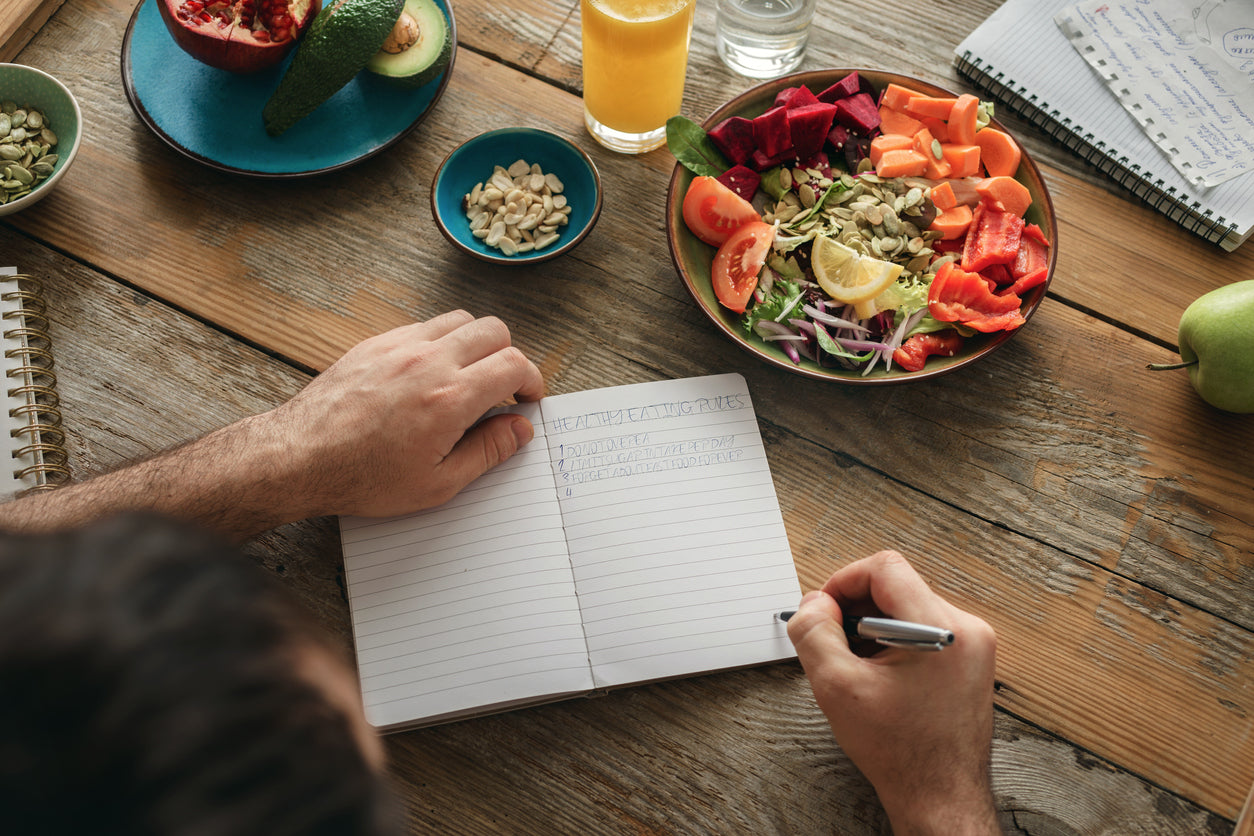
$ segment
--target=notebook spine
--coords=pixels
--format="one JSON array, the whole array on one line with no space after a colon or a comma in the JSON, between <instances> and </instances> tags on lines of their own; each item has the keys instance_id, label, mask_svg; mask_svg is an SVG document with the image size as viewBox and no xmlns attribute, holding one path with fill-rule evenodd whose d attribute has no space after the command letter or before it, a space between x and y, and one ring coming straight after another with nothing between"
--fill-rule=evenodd
<instances>
[{"instance_id":1,"label":"notebook spine","mask_svg":"<svg viewBox=\"0 0 1254 836\"><path fill-rule=\"evenodd\" d=\"M72 478L65 442L52 346L48 331L47 310L41 283L31 276L19 274L11 278L16 280L16 289L3 293L3 300L17 302L17 306L3 314L3 335L17 345L5 351L8 396L22 401L20 405L10 409L9 414L20 423L10 434L23 442L13 453L15 461L14 477L30 486L17 493L18 497L53 489Z\"/></svg>"},{"instance_id":2,"label":"notebook spine","mask_svg":"<svg viewBox=\"0 0 1254 836\"><path fill-rule=\"evenodd\" d=\"M1003 104L1089 163L1124 188L1182 227L1210 242L1219 244L1229 249L1239 243L1240 236L1235 226L1158 178L1150 176L1134 161L1118 153L1090 133L1081 129L1056 110L1050 109L1033 94L1007 80L1002 73L986 69L981 61L968 51L955 56L955 67L959 73L990 94L998 102Z\"/></svg>"}]
</instances>

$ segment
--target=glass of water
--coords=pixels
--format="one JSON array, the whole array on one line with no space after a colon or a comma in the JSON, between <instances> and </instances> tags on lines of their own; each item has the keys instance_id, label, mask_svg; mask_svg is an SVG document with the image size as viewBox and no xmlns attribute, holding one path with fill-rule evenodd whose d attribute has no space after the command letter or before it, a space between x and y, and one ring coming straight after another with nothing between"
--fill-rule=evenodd
<instances>
[{"instance_id":1,"label":"glass of water","mask_svg":"<svg viewBox=\"0 0 1254 836\"><path fill-rule=\"evenodd\" d=\"M773 78L794 70L802 61L817 0L717 0L716 35L718 54L727 66L738 73L753 78Z\"/></svg>"}]
</instances>

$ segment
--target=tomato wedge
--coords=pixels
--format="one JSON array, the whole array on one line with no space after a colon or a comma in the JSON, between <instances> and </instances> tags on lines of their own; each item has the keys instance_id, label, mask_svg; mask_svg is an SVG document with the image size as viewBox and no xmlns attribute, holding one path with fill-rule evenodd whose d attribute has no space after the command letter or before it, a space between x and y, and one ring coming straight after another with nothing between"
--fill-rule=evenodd
<instances>
[{"instance_id":1,"label":"tomato wedge","mask_svg":"<svg viewBox=\"0 0 1254 836\"><path fill-rule=\"evenodd\" d=\"M1025 322L1020 312L1021 300L1013 294L996 295L990 290L988 282L979 274L967 271L947 261L938 271L929 289L928 310L935 319L947 322L957 322L984 333L1015 329Z\"/></svg>"},{"instance_id":2,"label":"tomato wedge","mask_svg":"<svg viewBox=\"0 0 1254 836\"><path fill-rule=\"evenodd\" d=\"M711 269L711 279L716 296L721 304L734 312L743 313L754 290L774 238L774 227L758 220L748 222L735 230L715 255Z\"/></svg>"},{"instance_id":3,"label":"tomato wedge","mask_svg":"<svg viewBox=\"0 0 1254 836\"><path fill-rule=\"evenodd\" d=\"M682 206L682 215L687 226L701 241L716 247L721 246L737 229L749 222L761 221L761 217L750 203L713 177L707 176L696 176L687 190Z\"/></svg>"}]
</instances>

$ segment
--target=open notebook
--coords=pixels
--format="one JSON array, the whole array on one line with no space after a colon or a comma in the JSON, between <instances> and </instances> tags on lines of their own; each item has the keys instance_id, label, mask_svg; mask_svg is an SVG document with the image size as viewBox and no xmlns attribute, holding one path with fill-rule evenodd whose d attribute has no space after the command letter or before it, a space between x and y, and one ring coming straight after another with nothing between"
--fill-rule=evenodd
<instances>
[{"instance_id":1,"label":"open notebook","mask_svg":"<svg viewBox=\"0 0 1254 836\"><path fill-rule=\"evenodd\" d=\"M744 378L731 374L621 386L557 396L509 409L528 415L537 429L535 439L507 462L486 474L447 504L408 517L388 519L341 518L340 523L358 666L368 720L383 731L393 731L635 684L793 658L795 654L775 613L797 606L800 590L760 433Z\"/></svg>"}]
</instances>

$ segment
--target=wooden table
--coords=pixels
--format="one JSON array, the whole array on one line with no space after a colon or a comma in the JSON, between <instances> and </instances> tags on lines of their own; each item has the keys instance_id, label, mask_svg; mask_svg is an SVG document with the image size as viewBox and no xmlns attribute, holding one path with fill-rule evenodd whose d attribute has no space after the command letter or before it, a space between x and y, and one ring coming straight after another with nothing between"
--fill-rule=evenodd
<instances>
[{"instance_id":1,"label":"wooden table","mask_svg":"<svg viewBox=\"0 0 1254 836\"><path fill-rule=\"evenodd\" d=\"M920 385L867 389L806 380L760 363L714 331L687 295L669 261L663 229L664 190L674 161L665 150L634 158L600 149L582 127L577 2L461 0L455 5L460 43L453 80L428 121L388 153L337 174L296 182L253 182L188 163L153 137L128 108L118 71L120 43L135 0L82 0L62 5L16 58L61 77L80 98L88 134L78 160L52 196L0 225L3 259L47 280L74 468L83 477L281 402L361 337L455 307L502 315L555 392L732 370L746 375L753 393L803 588L816 586L841 563L887 546L899 547L944 594L993 623L999 635L994 783L1006 830L1033 834L1227 833L1254 781L1254 419L1217 413L1196 399L1183 374L1149 374L1144 365L1172 358L1179 312L1201 292L1254 274L1254 247L1227 255L1133 201L1031 128L1004 114L1043 169L1060 217L1058 267L1046 302L1021 334L978 366ZM871 789L835 745L795 663L651 686L389 737L393 769L415 833L882 833L887 826ZM463 139L499 125L541 126L575 139L599 165L607 202L596 231L570 256L530 270L497 270L461 256L435 232L427 197L435 165ZM996 1L891 3L822 2L805 68L879 66L967 90L950 65L953 47L997 6ZM281 528L249 545L258 562L285 579L343 642L350 642L336 520L322 519ZM696 120L753 83L722 68L713 49L713 2L699 1L683 112Z\"/></svg>"}]
</instances>

